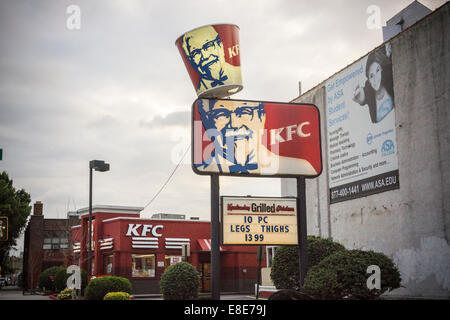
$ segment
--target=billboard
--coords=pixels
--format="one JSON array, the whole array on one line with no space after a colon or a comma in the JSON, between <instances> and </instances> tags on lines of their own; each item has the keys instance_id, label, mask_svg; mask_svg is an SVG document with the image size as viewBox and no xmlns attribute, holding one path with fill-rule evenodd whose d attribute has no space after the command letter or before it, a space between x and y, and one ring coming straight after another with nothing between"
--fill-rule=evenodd
<instances>
[{"instance_id":1,"label":"billboard","mask_svg":"<svg viewBox=\"0 0 450 320\"><path fill-rule=\"evenodd\" d=\"M297 222L297 215L296 198L269 198L247 197L221 197L222 208L221 213L222 236L221 243L225 245L298 245Z\"/></svg>"},{"instance_id":2,"label":"billboard","mask_svg":"<svg viewBox=\"0 0 450 320\"><path fill-rule=\"evenodd\" d=\"M333 203L365 196L376 193L399 188L398 167L395 122L395 103L393 87L391 45L387 43L335 75L326 82L326 103L329 183L330 191L330 202Z\"/></svg>"},{"instance_id":3,"label":"billboard","mask_svg":"<svg viewBox=\"0 0 450 320\"><path fill-rule=\"evenodd\" d=\"M309 178L317 177L322 172L320 125L320 115L316 106L311 104L268 102L245 100L219 99L197 99L192 105L192 166L195 173L202 175L264 176L279 177L302 176Z\"/></svg>"}]
</instances>

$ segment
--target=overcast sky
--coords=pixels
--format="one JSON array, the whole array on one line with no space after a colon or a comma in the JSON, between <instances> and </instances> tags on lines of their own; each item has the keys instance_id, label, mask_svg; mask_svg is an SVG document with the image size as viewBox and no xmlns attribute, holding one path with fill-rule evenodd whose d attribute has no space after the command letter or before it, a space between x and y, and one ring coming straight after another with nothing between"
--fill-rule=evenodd
<instances>
[{"instance_id":1,"label":"overcast sky","mask_svg":"<svg viewBox=\"0 0 450 320\"><path fill-rule=\"evenodd\" d=\"M308 90L382 43L382 30L367 28L368 7L375 4L380 10L381 26L412 0L351 0L330 1L284 0L135 1L127 0L68 1L0 0L0 147L3 151L0 171L7 171L17 189L23 188L30 193L33 203L38 200L43 201L45 218L64 218L68 210L88 207L89 160L101 159L111 164L110 172L94 172L94 204L146 206L166 180L190 144L190 109L196 94L174 43L181 34L199 26L218 23L232 23L240 26L240 49L244 89L232 98L288 102L298 96L298 81L302 82L303 91ZM190 168L190 152L162 192L143 212L144 218L158 212L179 213L209 219L209 177L195 175ZM225 178L221 177L221 195L280 196L280 180L272 178ZM80 29L70 30L66 21L74 16L66 12L68 5L78 5L81 13ZM422 0L423 4L433 10L442 5L445 1Z\"/></svg>"}]
</instances>

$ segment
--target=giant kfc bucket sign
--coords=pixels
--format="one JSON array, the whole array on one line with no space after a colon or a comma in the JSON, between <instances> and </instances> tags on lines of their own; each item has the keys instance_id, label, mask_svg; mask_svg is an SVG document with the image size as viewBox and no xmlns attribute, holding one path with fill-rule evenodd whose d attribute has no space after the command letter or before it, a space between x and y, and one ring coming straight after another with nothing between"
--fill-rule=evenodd
<instances>
[{"instance_id":1,"label":"giant kfc bucket sign","mask_svg":"<svg viewBox=\"0 0 450 320\"><path fill-rule=\"evenodd\" d=\"M322 170L320 126L320 114L316 106L308 104L287 103L224 99L198 99L193 103L192 110L193 129L192 140L192 164L194 172L201 175L210 175L214 174L244 176L304 176L308 178L313 178L319 176Z\"/></svg>"},{"instance_id":2,"label":"giant kfc bucket sign","mask_svg":"<svg viewBox=\"0 0 450 320\"><path fill-rule=\"evenodd\" d=\"M198 97L209 98L219 98L229 96L242 90L241 64L240 59L239 36L239 29L236 25L228 24L218 24L199 27L184 34L177 39L175 43L179 51L195 89Z\"/></svg>"}]
</instances>

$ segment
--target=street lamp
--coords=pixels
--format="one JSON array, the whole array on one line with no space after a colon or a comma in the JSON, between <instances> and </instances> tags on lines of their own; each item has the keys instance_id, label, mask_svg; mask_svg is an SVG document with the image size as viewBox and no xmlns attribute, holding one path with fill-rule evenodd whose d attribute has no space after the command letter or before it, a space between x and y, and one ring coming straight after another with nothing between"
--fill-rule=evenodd
<instances>
[{"instance_id":1,"label":"street lamp","mask_svg":"<svg viewBox=\"0 0 450 320\"><path fill-rule=\"evenodd\" d=\"M110 167L110 165L101 160L91 160L89 163L90 172L89 181L89 228L88 235L89 233L88 254L88 275L90 276L92 272L91 257L92 230L92 182L93 170L102 172L109 171Z\"/></svg>"}]
</instances>

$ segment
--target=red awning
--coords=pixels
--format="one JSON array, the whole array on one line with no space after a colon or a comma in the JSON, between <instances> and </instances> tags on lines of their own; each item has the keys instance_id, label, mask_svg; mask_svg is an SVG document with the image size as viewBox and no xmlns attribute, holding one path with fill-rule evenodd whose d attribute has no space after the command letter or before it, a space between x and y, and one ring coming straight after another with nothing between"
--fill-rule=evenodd
<instances>
[{"instance_id":1,"label":"red awning","mask_svg":"<svg viewBox=\"0 0 450 320\"><path fill-rule=\"evenodd\" d=\"M197 240L200 246L202 251L211 251L211 239L199 239ZM220 247L220 251L222 251L224 250L223 247Z\"/></svg>"}]
</instances>

